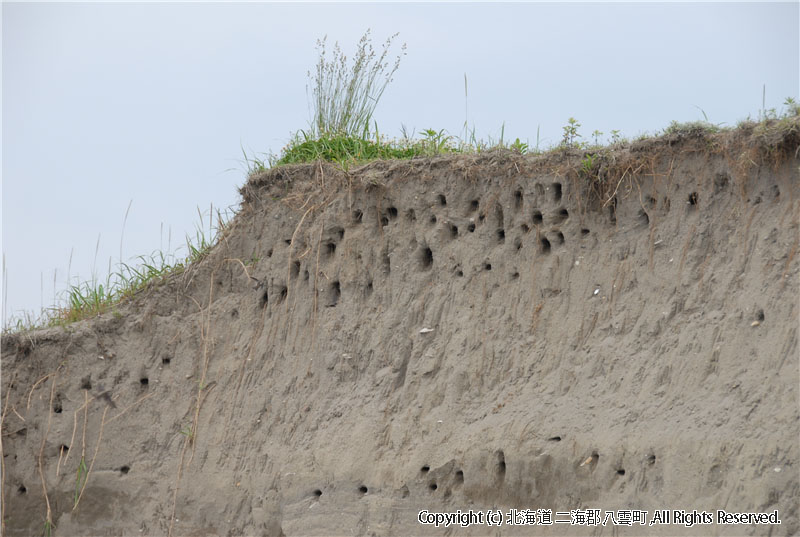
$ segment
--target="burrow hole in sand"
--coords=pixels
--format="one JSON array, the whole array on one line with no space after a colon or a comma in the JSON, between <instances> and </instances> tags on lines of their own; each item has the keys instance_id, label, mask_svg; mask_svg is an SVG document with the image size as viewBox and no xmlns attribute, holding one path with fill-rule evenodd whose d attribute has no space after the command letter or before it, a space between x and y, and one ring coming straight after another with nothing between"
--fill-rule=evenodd
<instances>
[{"instance_id":1,"label":"burrow hole in sand","mask_svg":"<svg viewBox=\"0 0 800 537\"><path fill-rule=\"evenodd\" d=\"M690 210L696 209L697 205L699 201L699 196L697 192L693 192L689 194L687 201L688 207L689 205Z\"/></svg>"},{"instance_id":2,"label":"burrow hole in sand","mask_svg":"<svg viewBox=\"0 0 800 537\"><path fill-rule=\"evenodd\" d=\"M142 377L139 382L142 389L147 389L147 388L149 385L149 379L146 377Z\"/></svg>"},{"instance_id":3,"label":"burrow hole in sand","mask_svg":"<svg viewBox=\"0 0 800 537\"><path fill-rule=\"evenodd\" d=\"M337 280L331 283L328 290L328 294L327 307L335 307L338 303L340 299L341 295L341 289L340 282Z\"/></svg>"},{"instance_id":4,"label":"burrow hole in sand","mask_svg":"<svg viewBox=\"0 0 800 537\"><path fill-rule=\"evenodd\" d=\"M421 467L420 472L424 474L430 471L430 467L429 465L425 465Z\"/></svg>"},{"instance_id":5,"label":"burrow hole in sand","mask_svg":"<svg viewBox=\"0 0 800 537\"><path fill-rule=\"evenodd\" d=\"M656 460L656 455L654 454L650 454L647 458L647 463L651 466L653 466L655 464Z\"/></svg>"},{"instance_id":6,"label":"burrow hole in sand","mask_svg":"<svg viewBox=\"0 0 800 537\"><path fill-rule=\"evenodd\" d=\"M457 238L458 236L458 228L455 224L451 224L449 228L451 238Z\"/></svg>"},{"instance_id":7,"label":"burrow hole in sand","mask_svg":"<svg viewBox=\"0 0 800 537\"><path fill-rule=\"evenodd\" d=\"M489 264L488 262L484 264L484 270L489 271L493 270L492 269L492 266L490 262Z\"/></svg>"},{"instance_id":8,"label":"burrow hole in sand","mask_svg":"<svg viewBox=\"0 0 800 537\"><path fill-rule=\"evenodd\" d=\"M468 210L468 214L477 210L478 210L479 206L479 201L478 199L474 199L469 202Z\"/></svg>"},{"instance_id":9,"label":"burrow hole in sand","mask_svg":"<svg viewBox=\"0 0 800 537\"><path fill-rule=\"evenodd\" d=\"M456 484L460 484L464 482L464 474L463 470L457 470L455 474L455 478Z\"/></svg>"},{"instance_id":10,"label":"burrow hole in sand","mask_svg":"<svg viewBox=\"0 0 800 537\"><path fill-rule=\"evenodd\" d=\"M437 223L437 218L435 215L431 215L431 216L429 220L430 224L432 224L432 225Z\"/></svg>"},{"instance_id":11,"label":"burrow hole in sand","mask_svg":"<svg viewBox=\"0 0 800 537\"><path fill-rule=\"evenodd\" d=\"M637 218L639 224L643 226L648 226L650 221L650 219L647 213L644 209L640 209Z\"/></svg>"},{"instance_id":12,"label":"burrow hole in sand","mask_svg":"<svg viewBox=\"0 0 800 537\"><path fill-rule=\"evenodd\" d=\"M470 233L474 232L476 228L475 224L471 222L468 226L467 229Z\"/></svg>"},{"instance_id":13,"label":"burrow hole in sand","mask_svg":"<svg viewBox=\"0 0 800 537\"><path fill-rule=\"evenodd\" d=\"M568 219L569 215L567 208L562 208L555 212L553 219L554 224L559 224L563 222Z\"/></svg>"},{"instance_id":14,"label":"burrow hole in sand","mask_svg":"<svg viewBox=\"0 0 800 537\"><path fill-rule=\"evenodd\" d=\"M390 219L396 219L398 215L398 211L396 207L392 206L389 206L387 210L388 215Z\"/></svg>"},{"instance_id":15,"label":"burrow hole in sand","mask_svg":"<svg viewBox=\"0 0 800 537\"><path fill-rule=\"evenodd\" d=\"M57 394L53 403L53 412L57 414L58 414L62 413L63 409L61 399L61 393Z\"/></svg>"},{"instance_id":16,"label":"burrow hole in sand","mask_svg":"<svg viewBox=\"0 0 800 537\"><path fill-rule=\"evenodd\" d=\"M429 485L429 489L433 492L437 490L438 486L436 482L431 482Z\"/></svg>"},{"instance_id":17,"label":"burrow hole in sand","mask_svg":"<svg viewBox=\"0 0 800 537\"><path fill-rule=\"evenodd\" d=\"M550 253L551 248L550 241L546 238L541 236L540 241L540 252L544 254L546 254Z\"/></svg>"},{"instance_id":18,"label":"burrow hole in sand","mask_svg":"<svg viewBox=\"0 0 800 537\"><path fill-rule=\"evenodd\" d=\"M551 185L553 200L556 203L560 202L562 198L562 187L561 183L556 182Z\"/></svg>"},{"instance_id":19,"label":"burrow hole in sand","mask_svg":"<svg viewBox=\"0 0 800 537\"><path fill-rule=\"evenodd\" d=\"M87 376L82 379L80 389L86 390L90 390L92 389L91 376Z\"/></svg>"},{"instance_id":20,"label":"burrow hole in sand","mask_svg":"<svg viewBox=\"0 0 800 537\"><path fill-rule=\"evenodd\" d=\"M161 361L163 365L169 365L171 362L171 357L167 356L164 357L163 356Z\"/></svg>"},{"instance_id":21,"label":"burrow hole in sand","mask_svg":"<svg viewBox=\"0 0 800 537\"><path fill-rule=\"evenodd\" d=\"M327 242L324 248L325 257L329 259L333 257L335 253L336 249L336 243L332 242Z\"/></svg>"},{"instance_id":22,"label":"burrow hole in sand","mask_svg":"<svg viewBox=\"0 0 800 537\"><path fill-rule=\"evenodd\" d=\"M511 274L510 278L511 280L515 280L519 278L520 276L519 272L515 272Z\"/></svg>"},{"instance_id":23,"label":"burrow hole in sand","mask_svg":"<svg viewBox=\"0 0 800 537\"><path fill-rule=\"evenodd\" d=\"M625 474L625 470L621 468L616 471L617 475L624 476Z\"/></svg>"},{"instance_id":24,"label":"burrow hole in sand","mask_svg":"<svg viewBox=\"0 0 800 537\"><path fill-rule=\"evenodd\" d=\"M447 204L447 201L445 195L443 194L438 194L437 198L439 205L444 206L448 205Z\"/></svg>"},{"instance_id":25,"label":"burrow hole in sand","mask_svg":"<svg viewBox=\"0 0 800 537\"><path fill-rule=\"evenodd\" d=\"M22 484L21 483L17 489L17 492L19 495L23 495L27 493L27 488Z\"/></svg>"},{"instance_id":26,"label":"burrow hole in sand","mask_svg":"<svg viewBox=\"0 0 800 537\"><path fill-rule=\"evenodd\" d=\"M295 260L292 264L290 270L290 278L293 279L299 276L300 271L301 267L301 263L299 260Z\"/></svg>"},{"instance_id":27,"label":"burrow hole in sand","mask_svg":"<svg viewBox=\"0 0 800 537\"><path fill-rule=\"evenodd\" d=\"M581 235L584 236L588 235L590 234L590 230L587 228L582 228L581 231Z\"/></svg>"},{"instance_id":28,"label":"burrow hole in sand","mask_svg":"<svg viewBox=\"0 0 800 537\"><path fill-rule=\"evenodd\" d=\"M504 229L501 228L496 231L496 233L498 244L503 244L505 241L505 233Z\"/></svg>"},{"instance_id":29,"label":"burrow hole in sand","mask_svg":"<svg viewBox=\"0 0 800 537\"><path fill-rule=\"evenodd\" d=\"M516 210L518 210L522 208L523 204L523 193L521 189L519 189L514 192L514 206Z\"/></svg>"},{"instance_id":30,"label":"burrow hole in sand","mask_svg":"<svg viewBox=\"0 0 800 537\"><path fill-rule=\"evenodd\" d=\"M564 234L560 231L557 231L555 235L556 235L556 240L559 245L563 245L565 242L565 238Z\"/></svg>"},{"instance_id":31,"label":"burrow hole in sand","mask_svg":"<svg viewBox=\"0 0 800 537\"><path fill-rule=\"evenodd\" d=\"M65 444L61 444L58 449L58 452L59 456L63 456L67 454L69 451L69 447Z\"/></svg>"},{"instance_id":32,"label":"burrow hole in sand","mask_svg":"<svg viewBox=\"0 0 800 537\"><path fill-rule=\"evenodd\" d=\"M119 470L122 475L124 475L128 474L130 470L130 466L126 465L122 465Z\"/></svg>"},{"instance_id":33,"label":"burrow hole in sand","mask_svg":"<svg viewBox=\"0 0 800 537\"><path fill-rule=\"evenodd\" d=\"M506 462L504 452L501 450L499 450L496 455L497 456L496 471L497 476L502 480L505 476L506 472Z\"/></svg>"},{"instance_id":34,"label":"burrow hole in sand","mask_svg":"<svg viewBox=\"0 0 800 537\"><path fill-rule=\"evenodd\" d=\"M416 221L416 217L415 210L411 208L406 211L405 216L406 220L409 222L414 222Z\"/></svg>"},{"instance_id":35,"label":"burrow hole in sand","mask_svg":"<svg viewBox=\"0 0 800 537\"><path fill-rule=\"evenodd\" d=\"M318 498L322 495L322 491L320 489L316 489L312 492L313 496L314 496Z\"/></svg>"},{"instance_id":36,"label":"burrow hole in sand","mask_svg":"<svg viewBox=\"0 0 800 537\"><path fill-rule=\"evenodd\" d=\"M521 239L520 238L516 238L514 242L516 252L517 251L519 251L522 247L523 244Z\"/></svg>"},{"instance_id":37,"label":"burrow hole in sand","mask_svg":"<svg viewBox=\"0 0 800 537\"><path fill-rule=\"evenodd\" d=\"M427 270L432 266L433 260L432 250L428 247L424 247L426 248L421 249L419 256L419 265L422 270Z\"/></svg>"},{"instance_id":38,"label":"burrow hole in sand","mask_svg":"<svg viewBox=\"0 0 800 537\"><path fill-rule=\"evenodd\" d=\"M359 210L355 210L352 214L352 222L355 224L359 224L362 222L363 216L363 211Z\"/></svg>"},{"instance_id":39,"label":"burrow hole in sand","mask_svg":"<svg viewBox=\"0 0 800 537\"><path fill-rule=\"evenodd\" d=\"M361 485L358 489L358 491L362 494L367 494L368 492L368 487L364 485Z\"/></svg>"},{"instance_id":40,"label":"burrow hole in sand","mask_svg":"<svg viewBox=\"0 0 800 537\"><path fill-rule=\"evenodd\" d=\"M541 225L543 221L543 217L541 211L535 208L532 212L532 221L534 225L539 226Z\"/></svg>"},{"instance_id":41,"label":"burrow hole in sand","mask_svg":"<svg viewBox=\"0 0 800 537\"><path fill-rule=\"evenodd\" d=\"M286 298L288 294L288 290L286 286L279 286L278 289L278 298L277 303L279 304L283 302Z\"/></svg>"},{"instance_id":42,"label":"burrow hole in sand","mask_svg":"<svg viewBox=\"0 0 800 537\"><path fill-rule=\"evenodd\" d=\"M562 440L561 436L555 436L548 438L548 441L559 442Z\"/></svg>"}]
</instances>

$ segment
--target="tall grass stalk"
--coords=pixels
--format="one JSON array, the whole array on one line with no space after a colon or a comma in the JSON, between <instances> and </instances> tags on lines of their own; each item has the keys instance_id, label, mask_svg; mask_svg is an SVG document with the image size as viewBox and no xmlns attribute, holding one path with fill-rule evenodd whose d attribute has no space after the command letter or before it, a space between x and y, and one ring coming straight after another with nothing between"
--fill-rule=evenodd
<instances>
[{"instance_id":1,"label":"tall grass stalk","mask_svg":"<svg viewBox=\"0 0 800 537\"><path fill-rule=\"evenodd\" d=\"M316 43L320 55L313 76L309 71L308 75L312 88L312 115L310 137L317 138L328 136L349 136L367 138L374 110L383 93L399 66L401 58L405 53L405 44L392 65L386 60L392 43L398 34L390 36L384 44L381 54L378 56L371 43L370 30L367 30L359 41L357 50L350 65L338 44L334 45L331 59L327 59L326 42L327 36Z\"/></svg>"}]
</instances>

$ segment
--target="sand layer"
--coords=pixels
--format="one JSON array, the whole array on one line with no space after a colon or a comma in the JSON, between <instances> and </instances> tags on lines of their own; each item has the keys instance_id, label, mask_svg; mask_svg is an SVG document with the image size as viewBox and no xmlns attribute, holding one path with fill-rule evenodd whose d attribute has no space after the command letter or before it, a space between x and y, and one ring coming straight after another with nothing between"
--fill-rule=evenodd
<instances>
[{"instance_id":1,"label":"sand layer","mask_svg":"<svg viewBox=\"0 0 800 537\"><path fill-rule=\"evenodd\" d=\"M55 536L78 535L794 535L798 533L800 401L798 397L798 304L800 277L800 185L796 134L770 141L742 131L714 136L689 133L621 148L590 166L578 150L532 158L507 153L374 163L344 172L323 164L287 167L250 178L243 188L242 208L207 258L102 316L68 326L2 337L3 521L8 536L43 534L49 516ZM657 509L772 513L777 509L781 525L525 526L438 528L418 523L418 511L453 512L549 508L554 513L587 509L648 511L648 521Z\"/></svg>"}]
</instances>

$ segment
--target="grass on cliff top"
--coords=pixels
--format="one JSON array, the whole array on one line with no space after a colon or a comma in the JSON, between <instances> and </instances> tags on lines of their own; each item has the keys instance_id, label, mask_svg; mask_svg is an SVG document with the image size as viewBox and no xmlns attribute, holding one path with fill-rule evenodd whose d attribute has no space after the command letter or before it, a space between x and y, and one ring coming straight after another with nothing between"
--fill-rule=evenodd
<instances>
[{"instance_id":1,"label":"grass on cliff top","mask_svg":"<svg viewBox=\"0 0 800 537\"><path fill-rule=\"evenodd\" d=\"M324 161L338 164L345 168L375 160L391 160L421 158L447 154L471 154L499 150L507 150L520 154L543 154L568 149L597 150L622 146L631 142L616 130L610 131L608 147L602 143L605 133L595 129L587 139L580 132L581 124L575 118L570 118L562 128L562 138L559 143L547 148L540 148L538 131L535 144L517 138L513 142L504 139L504 126L501 127L499 139L478 140L473 131L460 137L450 135L444 130L425 129L417 138L404 132L401 139L388 139L378 134L361 136L324 134L315 136L305 131L299 131L277 156L269 154L264 158L250 157L243 151L248 176L284 165ZM681 123L674 121L668 126L652 135L642 134L637 140L673 135L683 135L692 136L730 131L739 128L745 128L779 130L785 127L792 128L800 114L800 105L791 98L786 98L784 111L780 114L774 109L761 112L759 120L746 119L734 127L715 124L707 120Z\"/></svg>"}]
</instances>

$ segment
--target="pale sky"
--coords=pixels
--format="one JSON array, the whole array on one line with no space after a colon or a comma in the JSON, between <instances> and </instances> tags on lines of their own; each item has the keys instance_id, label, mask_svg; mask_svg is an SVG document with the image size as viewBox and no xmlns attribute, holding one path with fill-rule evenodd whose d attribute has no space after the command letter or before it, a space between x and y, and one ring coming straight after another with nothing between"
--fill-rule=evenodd
<instances>
[{"instance_id":1,"label":"pale sky","mask_svg":"<svg viewBox=\"0 0 800 537\"><path fill-rule=\"evenodd\" d=\"M66 287L70 253L72 283L106 275L108 264L126 260L167 248L169 229L173 251L199 223L198 209L237 207L243 181L241 146L251 153L279 152L294 131L308 127L307 75L317 60L315 41L325 35L351 54L364 31L371 27L375 47L396 31L408 50L374 115L381 132L398 137L402 125L417 132L430 127L458 135L465 121L464 74L468 80L468 121L479 137L497 137L505 123L505 136L535 142L538 127L544 147L558 142L568 117L578 118L585 139L595 130L617 130L630 137L661 130L672 121L702 120L704 111L711 122L731 125L759 111L765 84L767 108L781 108L784 98L800 93L800 3L516 3L494 4L434 3L53 3L2 3L2 248L5 264L3 320L52 305L56 295Z\"/></svg>"}]
</instances>

